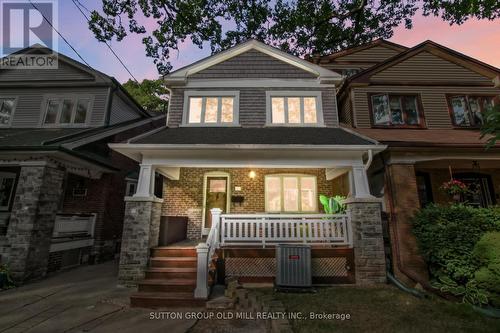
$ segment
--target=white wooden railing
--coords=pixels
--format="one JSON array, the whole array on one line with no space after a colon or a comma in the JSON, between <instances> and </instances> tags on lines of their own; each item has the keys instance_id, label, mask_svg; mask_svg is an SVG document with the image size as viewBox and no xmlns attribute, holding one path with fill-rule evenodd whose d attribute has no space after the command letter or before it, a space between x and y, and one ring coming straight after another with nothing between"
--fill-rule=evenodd
<instances>
[{"instance_id":1,"label":"white wooden railing","mask_svg":"<svg viewBox=\"0 0 500 333\"><path fill-rule=\"evenodd\" d=\"M56 217L53 234L53 238L64 237L76 237L80 236L93 237L94 233L94 229L96 216L95 214L57 214Z\"/></svg>"},{"instance_id":2,"label":"white wooden railing","mask_svg":"<svg viewBox=\"0 0 500 333\"><path fill-rule=\"evenodd\" d=\"M220 218L220 246L249 245L259 245L263 246L281 243L301 243L313 245L328 245L351 246L352 241L349 215L339 214L332 215L320 214L223 214Z\"/></svg>"}]
</instances>

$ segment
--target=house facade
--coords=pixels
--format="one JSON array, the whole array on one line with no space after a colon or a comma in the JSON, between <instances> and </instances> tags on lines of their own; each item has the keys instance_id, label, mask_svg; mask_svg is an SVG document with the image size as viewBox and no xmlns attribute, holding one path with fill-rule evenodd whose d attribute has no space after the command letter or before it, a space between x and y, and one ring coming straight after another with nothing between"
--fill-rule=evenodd
<instances>
[{"instance_id":1,"label":"house facade","mask_svg":"<svg viewBox=\"0 0 500 333\"><path fill-rule=\"evenodd\" d=\"M7 264L14 279L19 282L41 278L49 272L88 262L98 262L113 258L120 248L124 206L123 199L128 191L132 194L137 184L138 167L137 163L109 149L107 143L120 142L165 124L165 116L151 116L136 103L116 80L58 53L58 69L0 69L0 256L2 264ZM40 47L33 47L21 51L26 54L54 52Z\"/></svg>"},{"instance_id":2,"label":"house facade","mask_svg":"<svg viewBox=\"0 0 500 333\"><path fill-rule=\"evenodd\" d=\"M295 57L256 41L252 40L173 72L164 78L171 95L166 127L143 134L124 143L111 144L111 148L137 161L141 166L137 191L134 196L127 198L119 276L120 283L139 287L139 291L132 299L132 305L155 305L174 304L183 298L206 297L207 276L199 273L207 270L214 253L221 259L225 277L233 276L248 280L271 280L275 277L274 246L278 243L307 243L313 245L313 281L373 283L385 281L385 264L380 213L380 200L370 194L366 171L373 158L386 147L373 140L340 126L335 92L343 77L338 73ZM188 220L188 238L198 242L184 247L158 248L158 230L161 217L187 216ZM334 183L344 174L349 174L349 197L347 214L325 215L318 195L334 196ZM154 197L154 173L164 175L163 198ZM184 294L171 294L181 290Z\"/></svg>"},{"instance_id":3,"label":"house facade","mask_svg":"<svg viewBox=\"0 0 500 333\"><path fill-rule=\"evenodd\" d=\"M480 139L480 127L484 120L484 112L499 103L500 88L498 81L500 70L430 41L424 42L410 49L401 47L401 51L389 57L379 57L388 44L384 41L378 41L359 48L345 51L337 56L325 57L316 61L327 68L334 68L346 58L370 58L371 52L379 62L351 76L343 83L338 92L339 118L341 123L360 134L371 138L387 146L384 152L376 156L368 171L371 194L384 199L384 210L388 215L391 240L392 266L397 276L408 283L426 285L428 278L425 264L419 255L417 245L411 231L410 220L416 210L430 203L447 203L453 200L439 187L451 178L460 180L468 185L472 191L463 200L478 207L487 207L499 203L500 179L500 145L485 150L486 138Z\"/></svg>"}]
</instances>

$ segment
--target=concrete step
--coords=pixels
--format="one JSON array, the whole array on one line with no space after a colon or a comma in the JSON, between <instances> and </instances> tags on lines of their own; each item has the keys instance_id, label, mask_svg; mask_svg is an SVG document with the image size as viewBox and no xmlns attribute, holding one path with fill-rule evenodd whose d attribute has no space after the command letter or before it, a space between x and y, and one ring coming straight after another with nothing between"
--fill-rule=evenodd
<instances>
[{"instance_id":1,"label":"concrete step","mask_svg":"<svg viewBox=\"0 0 500 333\"><path fill-rule=\"evenodd\" d=\"M150 259L150 267L162 268L191 268L196 267L197 263L197 257L154 257Z\"/></svg>"},{"instance_id":2,"label":"concrete step","mask_svg":"<svg viewBox=\"0 0 500 333\"><path fill-rule=\"evenodd\" d=\"M180 292L174 293L152 292L137 292L132 294L130 298L130 303L131 307L157 308L170 307L204 307L206 302L205 300L199 299L195 299L193 293Z\"/></svg>"},{"instance_id":3,"label":"concrete step","mask_svg":"<svg viewBox=\"0 0 500 333\"><path fill-rule=\"evenodd\" d=\"M171 247L157 247L152 249L151 252L151 257L195 257L197 256L195 247L189 246L173 246Z\"/></svg>"},{"instance_id":4,"label":"concrete step","mask_svg":"<svg viewBox=\"0 0 500 333\"><path fill-rule=\"evenodd\" d=\"M196 279L145 279L147 280L140 281L138 285L138 292L163 292L167 293L188 292L193 293L196 286Z\"/></svg>"},{"instance_id":5,"label":"concrete step","mask_svg":"<svg viewBox=\"0 0 500 333\"><path fill-rule=\"evenodd\" d=\"M146 270L145 277L147 279L196 279L197 272L197 268L149 268Z\"/></svg>"}]
</instances>

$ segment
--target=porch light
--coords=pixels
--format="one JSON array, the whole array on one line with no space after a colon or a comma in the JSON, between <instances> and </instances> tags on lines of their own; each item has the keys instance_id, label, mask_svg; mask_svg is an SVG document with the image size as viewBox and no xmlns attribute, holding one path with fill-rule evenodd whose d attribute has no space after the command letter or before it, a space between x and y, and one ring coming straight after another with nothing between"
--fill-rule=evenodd
<instances>
[{"instance_id":1,"label":"porch light","mask_svg":"<svg viewBox=\"0 0 500 333\"><path fill-rule=\"evenodd\" d=\"M254 179L256 176L256 172L252 170L252 171L249 172L249 178Z\"/></svg>"}]
</instances>

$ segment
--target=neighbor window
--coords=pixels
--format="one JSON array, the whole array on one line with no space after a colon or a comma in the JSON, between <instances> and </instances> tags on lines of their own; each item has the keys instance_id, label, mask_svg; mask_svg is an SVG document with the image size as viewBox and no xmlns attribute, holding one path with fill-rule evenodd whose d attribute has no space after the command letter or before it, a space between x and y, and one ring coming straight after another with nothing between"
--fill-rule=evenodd
<instances>
[{"instance_id":1,"label":"neighbor window","mask_svg":"<svg viewBox=\"0 0 500 333\"><path fill-rule=\"evenodd\" d=\"M16 178L16 173L4 172L0 172L0 211L8 211L12 201L13 197Z\"/></svg>"},{"instance_id":2,"label":"neighbor window","mask_svg":"<svg viewBox=\"0 0 500 333\"><path fill-rule=\"evenodd\" d=\"M317 125L322 123L321 110L321 104L320 93L315 93L285 92L268 92L268 123L271 125L283 125L300 126Z\"/></svg>"},{"instance_id":3,"label":"neighbor window","mask_svg":"<svg viewBox=\"0 0 500 333\"><path fill-rule=\"evenodd\" d=\"M418 96L416 95L379 94L373 94L371 98L372 117L374 126L395 127L423 127L422 110L420 110Z\"/></svg>"},{"instance_id":4,"label":"neighbor window","mask_svg":"<svg viewBox=\"0 0 500 333\"><path fill-rule=\"evenodd\" d=\"M494 107L494 96L481 96L459 95L448 95L448 101L453 124L460 127L478 127L484 124L484 112Z\"/></svg>"},{"instance_id":5,"label":"neighbor window","mask_svg":"<svg viewBox=\"0 0 500 333\"><path fill-rule=\"evenodd\" d=\"M15 99L13 98L0 98L0 126L3 126L10 125L11 120L13 115L15 104Z\"/></svg>"},{"instance_id":6,"label":"neighbor window","mask_svg":"<svg viewBox=\"0 0 500 333\"><path fill-rule=\"evenodd\" d=\"M267 212L316 212L317 206L316 177L308 175L293 175L284 174L280 175L269 175L265 177L265 206Z\"/></svg>"},{"instance_id":7,"label":"neighbor window","mask_svg":"<svg viewBox=\"0 0 500 333\"><path fill-rule=\"evenodd\" d=\"M227 96L222 93L212 93L202 96L194 95L191 93L186 93L186 97L185 101L186 105L186 115L185 124L196 125L232 125L237 123L238 94L234 92L227 95Z\"/></svg>"},{"instance_id":8,"label":"neighbor window","mask_svg":"<svg viewBox=\"0 0 500 333\"><path fill-rule=\"evenodd\" d=\"M87 117L90 111L90 107L91 99L88 97L83 97L69 96L67 97L48 98L47 100L44 121L44 125L85 125L87 121Z\"/></svg>"}]
</instances>

